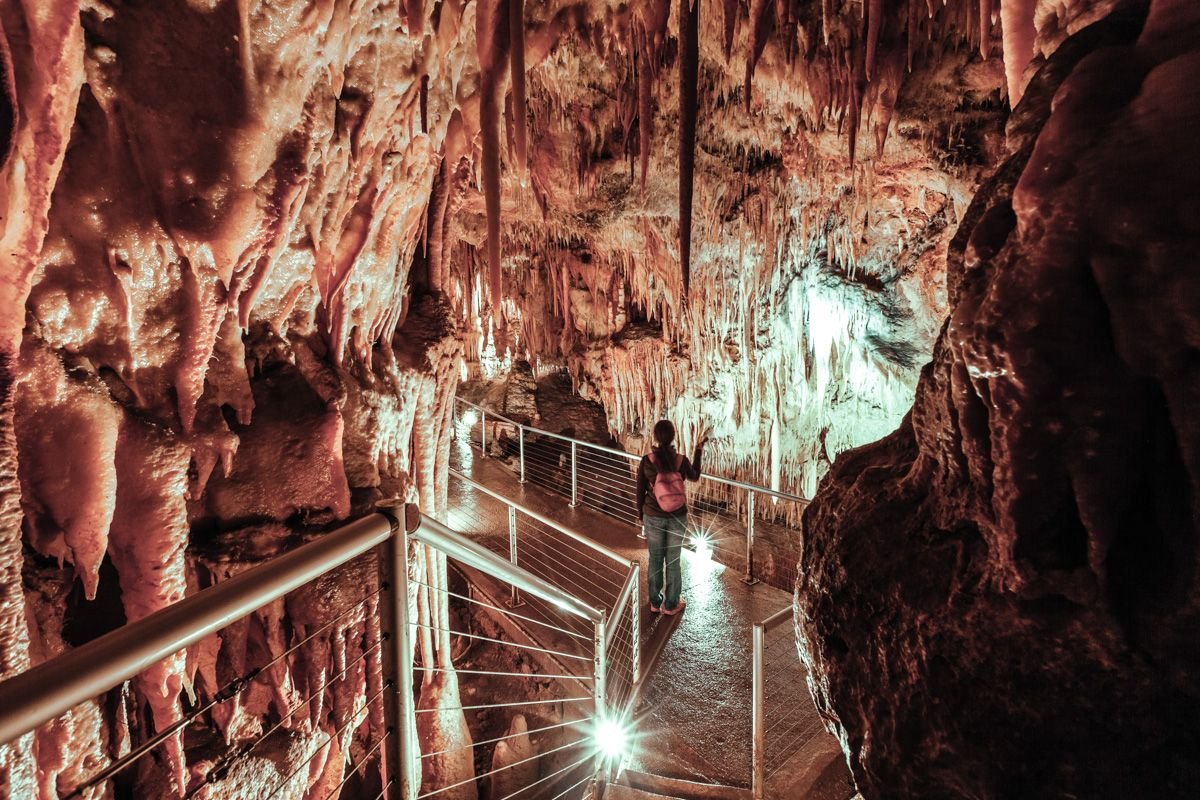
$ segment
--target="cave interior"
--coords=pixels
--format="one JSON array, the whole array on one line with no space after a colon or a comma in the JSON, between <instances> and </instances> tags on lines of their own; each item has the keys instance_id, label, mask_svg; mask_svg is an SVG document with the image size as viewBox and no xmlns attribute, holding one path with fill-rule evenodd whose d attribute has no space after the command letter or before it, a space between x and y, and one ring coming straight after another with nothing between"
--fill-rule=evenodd
<instances>
[{"instance_id":1,"label":"cave interior","mask_svg":"<svg viewBox=\"0 0 1200 800\"><path fill-rule=\"evenodd\" d=\"M363 549L27 726L1 706L0 799L241 798L459 800L721 798L823 800L1200 797L1200 90L1200 2L1172 0L0 0L0 261L0 697L53 696L66 663L111 670L120 653L86 664L87 655L248 584L374 523L390 543ZM676 450L701 466L658 598L658 484L639 508L637 482L661 419L673 422ZM686 613L671 608L671 566L681 567Z\"/></svg>"}]
</instances>

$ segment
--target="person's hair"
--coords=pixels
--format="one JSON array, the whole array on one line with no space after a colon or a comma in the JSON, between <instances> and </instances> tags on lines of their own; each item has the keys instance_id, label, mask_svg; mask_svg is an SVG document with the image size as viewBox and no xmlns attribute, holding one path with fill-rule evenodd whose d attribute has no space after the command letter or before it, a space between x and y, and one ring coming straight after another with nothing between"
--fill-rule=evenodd
<instances>
[{"instance_id":1,"label":"person's hair","mask_svg":"<svg viewBox=\"0 0 1200 800\"><path fill-rule=\"evenodd\" d=\"M664 419L657 422L653 429L653 437L655 441L654 451L662 461L669 461L675 455L675 449L673 445L676 433L674 425L668 420Z\"/></svg>"}]
</instances>

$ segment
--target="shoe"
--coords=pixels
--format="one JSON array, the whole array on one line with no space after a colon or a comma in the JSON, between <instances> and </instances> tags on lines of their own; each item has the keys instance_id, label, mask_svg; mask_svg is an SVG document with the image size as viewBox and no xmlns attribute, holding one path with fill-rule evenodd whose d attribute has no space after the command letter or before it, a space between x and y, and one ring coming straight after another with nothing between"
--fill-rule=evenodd
<instances>
[{"instance_id":1,"label":"shoe","mask_svg":"<svg viewBox=\"0 0 1200 800\"><path fill-rule=\"evenodd\" d=\"M661 611L662 614L671 616L676 615L682 612L686 605L686 600L681 599L678 605L673 609L662 608Z\"/></svg>"},{"instance_id":2,"label":"shoe","mask_svg":"<svg viewBox=\"0 0 1200 800\"><path fill-rule=\"evenodd\" d=\"M649 608L652 613L661 613L661 608L650 603Z\"/></svg>"}]
</instances>

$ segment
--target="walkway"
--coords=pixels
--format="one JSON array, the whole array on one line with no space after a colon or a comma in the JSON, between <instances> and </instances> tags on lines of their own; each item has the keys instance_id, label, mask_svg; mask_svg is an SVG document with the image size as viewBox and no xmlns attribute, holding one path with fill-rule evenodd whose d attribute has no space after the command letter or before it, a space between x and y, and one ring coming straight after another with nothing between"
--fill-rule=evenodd
<instances>
[{"instance_id":1,"label":"walkway","mask_svg":"<svg viewBox=\"0 0 1200 800\"><path fill-rule=\"evenodd\" d=\"M584 506L571 509L564 498L531 482L522 485L507 467L459 440L451 456L451 466L481 484L642 564L643 641L647 659L659 654L643 690L642 703L650 711L639 726L640 739L631 768L638 771L678 779L748 788L751 762L751 625L790 605L790 594L762 583L748 587L737 571L685 550L683 596L689 601L685 613L673 618L650 614L645 603L646 550L634 527ZM790 626L783 626L780 639L768 647L769 687L778 687L768 697L768 725L777 725L774 735L786 732L786 753L768 751L768 771L777 770L780 778L811 780L832 761L837 743L826 733L808 695L803 668L791 644ZM450 526L465 533L507 537L507 509L501 502L452 477L449 488ZM769 790L767 797L799 797L794 792ZM785 718L772 721L771 710Z\"/></svg>"}]
</instances>

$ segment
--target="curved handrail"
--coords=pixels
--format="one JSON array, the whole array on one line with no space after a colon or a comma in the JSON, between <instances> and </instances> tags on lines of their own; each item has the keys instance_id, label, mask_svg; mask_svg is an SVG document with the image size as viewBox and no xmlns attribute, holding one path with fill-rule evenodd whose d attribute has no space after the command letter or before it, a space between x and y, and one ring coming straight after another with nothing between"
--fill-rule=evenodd
<instances>
[{"instance_id":1,"label":"curved handrail","mask_svg":"<svg viewBox=\"0 0 1200 800\"><path fill-rule=\"evenodd\" d=\"M412 528L414 519L407 514L404 523L387 511L368 515L304 545L60 655L0 683L0 743L7 743L116 686L164 659L390 539L403 523Z\"/></svg>"},{"instance_id":2,"label":"curved handrail","mask_svg":"<svg viewBox=\"0 0 1200 800\"><path fill-rule=\"evenodd\" d=\"M616 449L551 432L518 422L488 409L478 404L455 396L454 401L474 408L483 414L539 435L577 444L589 448L625 458L631 461L640 461L640 456ZM808 504L808 499L801 496L749 483L744 481L706 473L701 473L702 478L783 500Z\"/></svg>"}]
</instances>

